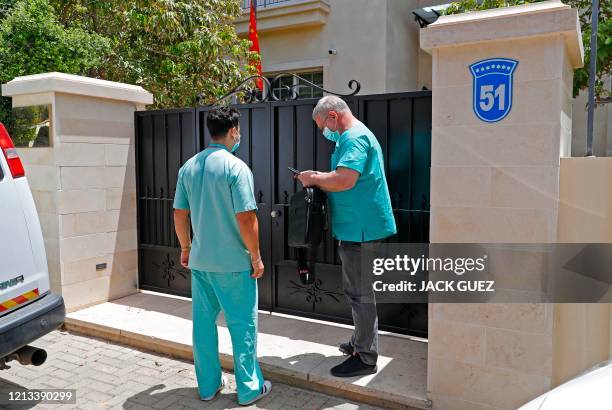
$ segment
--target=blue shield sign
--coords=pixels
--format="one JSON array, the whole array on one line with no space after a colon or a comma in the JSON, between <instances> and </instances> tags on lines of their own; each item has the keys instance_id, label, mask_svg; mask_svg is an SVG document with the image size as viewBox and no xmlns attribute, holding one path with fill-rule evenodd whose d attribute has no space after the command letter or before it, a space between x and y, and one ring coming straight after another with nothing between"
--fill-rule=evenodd
<instances>
[{"instance_id":1,"label":"blue shield sign","mask_svg":"<svg viewBox=\"0 0 612 410\"><path fill-rule=\"evenodd\" d=\"M512 108L512 96L513 74L518 62L514 60L505 58L493 58L485 60L479 61L469 66L470 71L473 77L473 109L477 117L486 122L496 122L506 117Z\"/></svg>"}]
</instances>

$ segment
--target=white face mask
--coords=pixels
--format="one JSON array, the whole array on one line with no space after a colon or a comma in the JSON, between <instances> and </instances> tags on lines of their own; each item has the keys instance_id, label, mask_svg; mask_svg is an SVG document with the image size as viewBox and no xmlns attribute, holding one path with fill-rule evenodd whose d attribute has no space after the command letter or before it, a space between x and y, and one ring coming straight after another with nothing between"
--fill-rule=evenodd
<instances>
[{"instance_id":1,"label":"white face mask","mask_svg":"<svg viewBox=\"0 0 612 410\"><path fill-rule=\"evenodd\" d=\"M322 133L325 138L333 142L337 142L340 136L338 132L337 131L333 131L333 132L327 127L325 127Z\"/></svg>"}]
</instances>

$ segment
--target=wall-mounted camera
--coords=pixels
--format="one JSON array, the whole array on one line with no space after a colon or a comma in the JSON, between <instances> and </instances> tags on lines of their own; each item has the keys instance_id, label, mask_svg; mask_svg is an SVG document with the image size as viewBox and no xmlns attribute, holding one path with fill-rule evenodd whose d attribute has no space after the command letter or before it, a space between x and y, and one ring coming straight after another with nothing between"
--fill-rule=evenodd
<instances>
[{"instance_id":1,"label":"wall-mounted camera","mask_svg":"<svg viewBox=\"0 0 612 410\"><path fill-rule=\"evenodd\" d=\"M337 54L337 50L334 48L332 48L328 50L328 54L332 55L336 55Z\"/></svg>"}]
</instances>

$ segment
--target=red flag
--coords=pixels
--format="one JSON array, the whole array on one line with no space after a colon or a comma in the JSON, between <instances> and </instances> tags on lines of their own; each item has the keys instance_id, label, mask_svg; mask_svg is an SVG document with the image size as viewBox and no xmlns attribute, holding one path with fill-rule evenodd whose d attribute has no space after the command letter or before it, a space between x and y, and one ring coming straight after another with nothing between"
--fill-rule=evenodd
<instances>
[{"instance_id":1,"label":"red flag","mask_svg":"<svg viewBox=\"0 0 612 410\"><path fill-rule=\"evenodd\" d=\"M256 0L251 0L250 7L249 39L251 42L250 52L256 52L260 57L259 61L253 61L252 64L256 67L258 76L262 74L261 62L261 57L256 24ZM263 83L262 79L258 78L256 82L257 87L263 92Z\"/></svg>"}]
</instances>

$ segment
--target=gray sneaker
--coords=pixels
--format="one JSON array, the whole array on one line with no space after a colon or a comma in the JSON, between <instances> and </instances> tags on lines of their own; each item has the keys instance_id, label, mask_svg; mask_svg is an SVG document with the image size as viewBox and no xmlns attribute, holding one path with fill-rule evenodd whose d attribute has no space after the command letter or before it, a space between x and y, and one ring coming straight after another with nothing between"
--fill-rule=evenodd
<instances>
[{"instance_id":1,"label":"gray sneaker","mask_svg":"<svg viewBox=\"0 0 612 410\"><path fill-rule=\"evenodd\" d=\"M221 384L217 390L213 395L206 397L201 397L200 399L203 401L210 401L217 397L217 396L223 389L227 384L227 379L225 375L222 375L221 382Z\"/></svg>"},{"instance_id":2,"label":"gray sneaker","mask_svg":"<svg viewBox=\"0 0 612 410\"><path fill-rule=\"evenodd\" d=\"M242 406L247 406L254 403L255 402L268 395L270 392L272 388L272 384L269 380L265 380L261 390L260 394L251 400L247 402L243 403L238 403Z\"/></svg>"}]
</instances>

